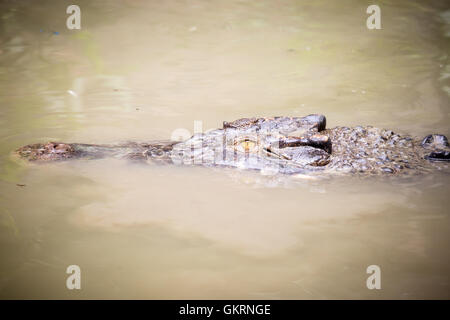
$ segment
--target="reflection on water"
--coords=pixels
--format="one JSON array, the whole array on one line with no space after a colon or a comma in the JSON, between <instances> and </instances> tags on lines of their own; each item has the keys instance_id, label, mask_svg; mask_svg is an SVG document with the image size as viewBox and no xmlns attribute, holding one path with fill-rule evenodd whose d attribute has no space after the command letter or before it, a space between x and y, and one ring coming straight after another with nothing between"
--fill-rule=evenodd
<instances>
[{"instance_id":1,"label":"reflection on water","mask_svg":"<svg viewBox=\"0 0 450 320\"><path fill-rule=\"evenodd\" d=\"M367 30L365 24L367 3L359 1L164 1L144 2L130 1L80 1L83 29L74 32L65 28L67 1L41 1L39 5L28 1L0 5L0 298L363 298L449 298L449 247L448 176L439 174L407 180L346 178L311 180L277 179L233 170L132 165L114 160L78 161L40 166L20 164L10 159L10 152L21 145L49 140L101 143L168 138L176 127L193 131L194 120L202 120L204 129L219 127L222 121L248 116L326 114L329 126L370 124L420 136L436 131L448 135L450 77L448 55L449 8L437 1L381 1L383 30ZM65 289L66 266L77 263L82 269L82 290L76 292ZM366 289L366 266L378 264L382 271L382 291Z\"/></svg>"}]
</instances>

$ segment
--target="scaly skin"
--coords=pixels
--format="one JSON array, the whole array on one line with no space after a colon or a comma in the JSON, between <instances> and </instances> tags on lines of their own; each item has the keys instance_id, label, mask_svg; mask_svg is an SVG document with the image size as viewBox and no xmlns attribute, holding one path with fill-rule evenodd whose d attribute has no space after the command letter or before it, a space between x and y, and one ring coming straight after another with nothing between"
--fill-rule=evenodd
<instances>
[{"instance_id":1,"label":"scaly skin","mask_svg":"<svg viewBox=\"0 0 450 320\"><path fill-rule=\"evenodd\" d=\"M170 163L178 165L220 166L273 172L282 174L311 173L394 174L427 172L431 170L447 170L450 159L450 149L447 139L441 135L429 135L422 141L410 137L396 134L389 130L378 129L370 126L349 128L341 127L326 129L326 118L322 115L310 115L305 117L244 118L231 122L224 122L223 128L196 135L183 142L159 141L148 143L131 143L119 145L100 145L56 143L36 144L24 146L15 152L21 157L28 160L41 162L74 159L93 159L109 157L137 160L148 160L158 163Z\"/></svg>"}]
</instances>

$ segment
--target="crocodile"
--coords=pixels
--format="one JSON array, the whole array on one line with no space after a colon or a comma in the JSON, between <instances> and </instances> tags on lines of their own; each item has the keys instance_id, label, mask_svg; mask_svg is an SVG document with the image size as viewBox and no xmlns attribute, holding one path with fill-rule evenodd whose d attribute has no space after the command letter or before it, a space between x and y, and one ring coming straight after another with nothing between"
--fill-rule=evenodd
<instances>
[{"instance_id":1,"label":"crocodile","mask_svg":"<svg viewBox=\"0 0 450 320\"><path fill-rule=\"evenodd\" d=\"M52 142L27 145L16 150L15 154L21 158L36 162L43 162L74 159L94 159L110 157L162 164L232 167L241 169L258 170L263 173L298 174L324 173L383 174L395 174L423 172L448 169L450 160L450 148L447 137L440 134L431 134L420 140L409 135L401 135L389 130L368 126L326 128L326 119L324 115L312 114L304 117L243 118L230 122L224 122L222 128L196 134L184 141L155 141L147 143L129 143L110 145Z\"/></svg>"}]
</instances>

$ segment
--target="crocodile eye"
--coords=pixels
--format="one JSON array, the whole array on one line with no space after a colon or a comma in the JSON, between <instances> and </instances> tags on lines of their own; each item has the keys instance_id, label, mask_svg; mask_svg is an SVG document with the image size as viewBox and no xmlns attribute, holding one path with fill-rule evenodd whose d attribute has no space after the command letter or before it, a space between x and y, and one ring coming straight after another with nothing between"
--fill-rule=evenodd
<instances>
[{"instance_id":1,"label":"crocodile eye","mask_svg":"<svg viewBox=\"0 0 450 320\"><path fill-rule=\"evenodd\" d=\"M256 147L257 146L256 142L247 138L246 139L239 141L237 144L238 149L243 152L248 152L253 151Z\"/></svg>"},{"instance_id":2,"label":"crocodile eye","mask_svg":"<svg viewBox=\"0 0 450 320\"><path fill-rule=\"evenodd\" d=\"M255 148L256 144L254 141L247 140L242 142L241 141L241 145L247 152L247 150L251 150Z\"/></svg>"}]
</instances>

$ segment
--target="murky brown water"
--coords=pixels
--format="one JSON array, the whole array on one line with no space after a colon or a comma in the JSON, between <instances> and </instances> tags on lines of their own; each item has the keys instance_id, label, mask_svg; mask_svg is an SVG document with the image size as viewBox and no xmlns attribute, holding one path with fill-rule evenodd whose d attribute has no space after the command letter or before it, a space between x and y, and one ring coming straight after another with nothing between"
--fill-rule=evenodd
<instances>
[{"instance_id":1,"label":"murky brown water","mask_svg":"<svg viewBox=\"0 0 450 320\"><path fill-rule=\"evenodd\" d=\"M65 28L67 1L5 1L0 4L0 298L241 298L250 299L449 298L450 240L448 175L435 175L406 180L341 178L313 181L269 180L253 173L219 169L138 166L116 160L78 161L32 166L20 165L9 158L12 150L25 144L54 140L94 143L145 141L170 137L177 127L193 131L194 120L203 120L203 130L220 126L222 121L248 116L326 114L329 126L369 124L421 136L435 131L449 136L450 68L449 60L450 12L442 1L378 1L382 11L382 30L367 30L366 23L368 2L356 0L338 1L120 1L78 1L82 12L82 27L79 32ZM82 291L66 289L66 266L78 264L82 272ZM370 265L381 266L382 290L368 290L366 268Z\"/></svg>"}]
</instances>

